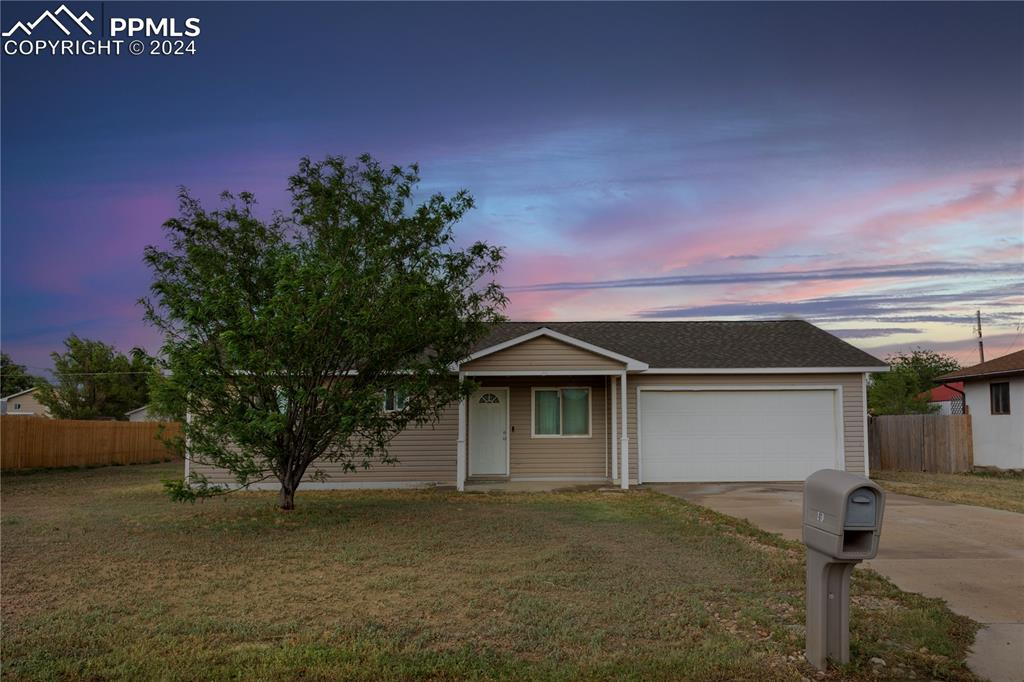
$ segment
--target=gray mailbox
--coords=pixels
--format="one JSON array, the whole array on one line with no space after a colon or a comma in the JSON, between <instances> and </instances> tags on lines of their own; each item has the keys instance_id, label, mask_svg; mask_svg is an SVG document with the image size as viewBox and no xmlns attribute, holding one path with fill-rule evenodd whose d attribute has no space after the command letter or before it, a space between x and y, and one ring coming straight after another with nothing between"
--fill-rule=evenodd
<instances>
[{"instance_id":1,"label":"gray mailbox","mask_svg":"<svg viewBox=\"0 0 1024 682\"><path fill-rule=\"evenodd\" d=\"M825 669L828 657L843 664L849 661L849 583L854 565L862 560L874 558L877 553L884 508L884 494L880 487L865 477L836 470L820 470L807 478L804 489L802 535L807 548L806 601L806 656L810 663L819 669Z\"/></svg>"}]
</instances>

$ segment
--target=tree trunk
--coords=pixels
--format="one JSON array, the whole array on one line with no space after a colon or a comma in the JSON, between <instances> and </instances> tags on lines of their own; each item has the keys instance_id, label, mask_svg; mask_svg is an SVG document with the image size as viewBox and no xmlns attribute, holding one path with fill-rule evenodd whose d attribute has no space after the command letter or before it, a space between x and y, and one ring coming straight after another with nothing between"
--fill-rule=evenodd
<instances>
[{"instance_id":1,"label":"tree trunk","mask_svg":"<svg viewBox=\"0 0 1024 682\"><path fill-rule=\"evenodd\" d=\"M281 485L279 495L278 508L282 510L293 510L295 507L294 498L309 462L301 459L300 465L295 466L291 465L284 467L284 471L278 475ZM294 456L298 459L298 454Z\"/></svg>"},{"instance_id":2,"label":"tree trunk","mask_svg":"<svg viewBox=\"0 0 1024 682\"><path fill-rule=\"evenodd\" d=\"M293 510L295 506L294 501L295 491L297 486L288 481L282 481L279 495L278 508L282 510Z\"/></svg>"}]
</instances>

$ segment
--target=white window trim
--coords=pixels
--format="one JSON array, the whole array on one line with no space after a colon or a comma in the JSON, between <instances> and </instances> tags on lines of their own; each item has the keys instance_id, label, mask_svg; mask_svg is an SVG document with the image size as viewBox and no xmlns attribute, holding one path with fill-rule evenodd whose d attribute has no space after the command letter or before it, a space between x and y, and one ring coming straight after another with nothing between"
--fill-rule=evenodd
<instances>
[{"instance_id":1,"label":"white window trim","mask_svg":"<svg viewBox=\"0 0 1024 682\"><path fill-rule=\"evenodd\" d=\"M575 439L592 438L593 426L593 409L592 402L593 392L591 386L536 386L531 388L530 414L531 418L531 439ZM587 390L588 434L537 434L536 429L535 411L536 400L535 395L537 391L561 391L565 389ZM560 411L560 420L559 425L561 430L564 421ZM562 408L561 395L558 408Z\"/></svg>"}]
</instances>

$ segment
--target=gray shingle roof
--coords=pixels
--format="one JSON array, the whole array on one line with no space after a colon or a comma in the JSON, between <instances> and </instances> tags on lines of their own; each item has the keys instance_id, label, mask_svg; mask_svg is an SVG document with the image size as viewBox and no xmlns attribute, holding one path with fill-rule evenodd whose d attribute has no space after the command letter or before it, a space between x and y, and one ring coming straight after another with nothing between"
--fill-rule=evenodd
<instances>
[{"instance_id":1,"label":"gray shingle roof","mask_svg":"<svg viewBox=\"0 0 1024 682\"><path fill-rule=\"evenodd\" d=\"M634 321L552 322L506 322L500 325L473 350L478 351L545 327L557 332L646 363L652 368L758 368L823 367L886 367L886 363L809 323L801 320L779 320L775 321Z\"/></svg>"}]
</instances>

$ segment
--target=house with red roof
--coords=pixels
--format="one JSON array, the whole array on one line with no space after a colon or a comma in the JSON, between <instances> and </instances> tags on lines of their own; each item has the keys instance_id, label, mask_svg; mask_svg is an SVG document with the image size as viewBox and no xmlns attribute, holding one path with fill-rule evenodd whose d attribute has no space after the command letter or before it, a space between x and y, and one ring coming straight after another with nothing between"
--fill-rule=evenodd
<instances>
[{"instance_id":1,"label":"house with red roof","mask_svg":"<svg viewBox=\"0 0 1024 682\"><path fill-rule=\"evenodd\" d=\"M929 404L939 408L935 414L946 415L960 415L965 414L964 405L964 384L962 380L935 387L918 395L918 399L927 399Z\"/></svg>"}]
</instances>

